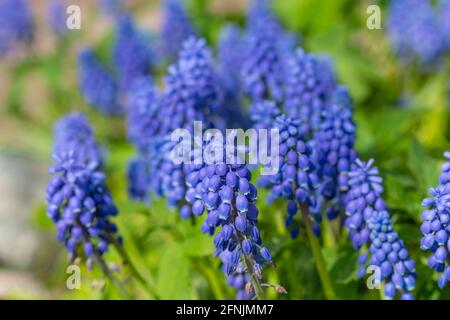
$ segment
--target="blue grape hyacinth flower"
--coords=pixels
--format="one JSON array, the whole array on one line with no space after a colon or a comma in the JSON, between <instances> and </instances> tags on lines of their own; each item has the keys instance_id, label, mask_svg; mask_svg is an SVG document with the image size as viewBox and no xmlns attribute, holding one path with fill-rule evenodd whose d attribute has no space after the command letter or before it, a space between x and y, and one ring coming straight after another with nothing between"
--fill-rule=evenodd
<instances>
[{"instance_id":1,"label":"blue grape hyacinth flower","mask_svg":"<svg viewBox=\"0 0 450 320\"><path fill-rule=\"evenodd\" d=\"M119 90L117 82L113 75L100 62L94 52L90 49L83 49L78 56L79 68L79 84L82 93L87 103L98 109L102 113L106 115L119 115L123 113L123 109L119 101Z\"/></svg>"},{"instance_id":2,"label":"blue grape hyacinth flower","mask_svg":"<svg viewBox=\"0 0 450 320\"><path fill-rule=\"evenodd\" d=\"M245 164L241 164L236 160L236 164L227 164L225 160L227 156L227 151L223 143L212 140L204 145L204 149L214 153L214 162L209 164L204 162L199 165L190 165L190 172L185 179L188 189L186 193L186 200L191 206L192 215L201 216L206 210L207 216L202 226L202 231L214 237L215 255L220 257L223 263L223 270L227 276L233 275L238 276L244 271L251 281L251 293L257 295L258 289L255 285L259 286L262 279L262 269L264 265L272 263L272 257L269 251L263 244L257 224L259 211L255 204L257 197L257 189L251 182L251 172Z\"/></svg>"},{"instance_id":3,"label":"blue grape hyacinth flower","mask_svg":"<svg viewBox=\"0 0 450 320\"><path fill-rule=\"evenodd\" d=\"M422 206L428 208L422 214L422 224L420 228L423 235L421 242L421 249L433 253L429 258L429 266L440 274L438 280L438 286L443 289L450 279L450 267L448 261L450 226L450 162L446 162L442 167L442 171L439 178L439 185L435 188L429 189L430 197L423 199ZM445 157L450 161L450 152L445 152Z\"/></svg>"},{"instance_id":4,"label":"blue grape hyacinth flower","mask_svg":"<svg viewBox=\"0 0 450 320\"><path fill-rule=\"evenodd\" d=\"M286 74L285 85L285 95L284 108L288 116L300 118L308 127L308 134L310 135L320 127L322 113L330 102L331 97L336 87L336 82L334 72L329 62L324 58L319 58L312 54L306 53L303 49L299 48L288 63L289 67Z\"/></svg>"},{"instance_id":5,"label":"blue grape hyacinth flower","mask_svg":"<svg viewBox=\"0 0 450 320\"><path fill-rule=\"evenodd\" d=\"M144 202L148 202L149 198L150 173L149 162L147 158L143 156L137 156L130 161L128 165L127 173L128 189L128 193L132 199L138 200Z\"/></svg>"},{"instance_id":6,"label":"blue grape hyacinth flower","mask_svg":"<svg viewBox=\"0 0 450 320\"><path fill-rule=\"evenodd\" d=\"M178 61L175 65L170 66L168 74L165 79L166 85L161 102L160 122L162 135L169 134L172 130L180 128L192 129L194 120L203 121L203 127L212 126L214 117L223 103L223 91L217 74L214 66L210 50L207 46L205 39L198 39L191 37L184 42Z\"/></svg>"},{"instance_id":7,"label":"blue grape hyacinth flower","mask_svg":"<svg viewBox=\"0 0 450 320\"><path fill-rule=\"evenodd\" d=\"M436 13L436 9L429 0L393 0L389 3L388 12L388 23L387 21L388 34L393 47L398 56L405 62L409 63L413 61L417 61L423 66L427 67L437 65L441 60L446 49L445 38L445 33L439 23L438 15Z\"/></svg>"},{"instance_id":8,"label":"blue grape hyacinth flower","mask_svg":"<svg viewBox=\"0 0 450 320\"><path fill-rule=\"evenodd\" d=\"M154 65L154 54L151 47L151 41L149 37L145 35L138 29L130 15L123 15L117 23L117 34L113 51L113 58L115 67L118 71L121 90L127 90L135 79L136 77L147 76L152 72Z\"/></svg>"},{"instance_id":9,"label":"blue grape hyacinth flower","mask_svg":"<svg viewBox=\"0 0 450 320\"><path fill-rule=\"evenodd\" d=\"M74 156L74 152L64 152L55 156L56 165L49 170L53 175L47 187L46 194L47 214L57 226L58 231L57 236L58 240L64 243L69 253L70 260L83 256L87 258L88 265L92 265L93 259L101 257L108 250L111 243L116 242L121 243L121 239L117 234L117 226L111 221L111 217L115 216L119 213L105 184L105 175L94 167L78 162Z\"/></svg>"},{"instance_id":10,"label":"blue grape hyacinth flower","mask_svg":"<svg viewBox=\"0 0 450 320\"><path fill-rule=\"evenodd\" d=\"M164 0L164 10L163 12L164 16L162 22L160 33L160 45L161 57L169 62L173 62L177 59L179 52L182 48L184 41L196 34L194 27L188 15L184 6L183 0Z\"/></svg>"},{"instance_id":11,"label":"blue grape hyacinth flower","mask_svg":"<svg viewBox=\"0 0 450 320\"><path fill-rule=\"evenodd\" d=\"M268 198L268 202L270 203L279 198L288 200L287 211L286 225L290 230L293 237L297 237L299 230L299 225L294 219L296 215L300 210L300 206L305 205L309 210L315 223L320 223L321 219L320 213L317 209L317 202L314 191L318 185L318 179L314 165L311 160L312 152L312 148L305 138L301 131L302 125L300 120L295 118L290 118L285 115L280 115L274 121L272 127L279 129L279 153L278 160L279 166L278 171L274 174L266 175L262 175L258 182L258 186L271 189Z\"/></svg>"},{"instance_id":12,"label":"blue grape hyacinth flower","mask_svg":"<svg viewBox=\"0 0 450 320\"><path fill-rule=\"evenodd\" d=\"M388 210L382 197L383 188L382 181L377 167L373 166L373 159L365 163L357 158L349 174L349 188L346 201L346 211L348 216L345 223L355 250L361 250L365 244L369 244L369 251L361 251L358 261L360 268L358 272L358 277L363 277L369 267L375 268L379 277L376 281L379 285L384 281L384 294L387 299L393 299L398 291L401 295L401 298L407 300L414 299L411 293L414 289L416 276L415 269L415 262L410 258L403 241L394 230Z\"/></svg>"},{"instance_id":13,"label":"blue grape hyacinth flower","mask_svg":"<svg viewBox=\"0 0 450 320\"><path fill-rule=\"evenodd\" d=\"M33 20L28 0L2 0L0 3L0 57L10 55L18 52L18 49L24 45L28 44L33 40L34 34L33 30L34 26Z\"/></svg>"},{"instance_id":14,"label":"blue grape hyacinth flower","mask_svg":"<svg viewBox=\"0 0 450 320\"><path fill-rule=\"evenodd\" d=\"M347 174L356 158L356 153L354 149L356 134L356 128L353 118L353 102L346 87L338 87L333 94L330 105L322 111L319 128L314 134L313 139L315 154L315 160L317 171L320 181L320 186L318 190L323 206L326 210L328 219L333 219L337 217L344 202L343 195L348 189L348 179Z\"/></svg>"},{"instance_id":15,"label":"blue grape hyacinth flower","mask_svg":"<svg viewBox=\"0 0 450 320\"><path fill-rule=\"evenodd\" d=\"M146 154L150 148L153 139L159 135L160 127L160 123L158 118L160 111L160 98L154 83L150 77L139 77L134 80L127 94L126 109L127 139L132 142L140 153Z\"/></svg>"},{"instance_id":16,"label":"blue grape hyacinth flower","mask_svg":"<svg viewBox=\"0 0 450 320\"><path fill-rule=\"evenodd\" d=\"M85 164L89 166L95 166L103 164L103 153L96 141L91 127L86 116L80 113L74 112L60 119L54 126L54 139L53 154L60 154L64 152L72 152L76 162Z\"/></svg>"}]
</instances>

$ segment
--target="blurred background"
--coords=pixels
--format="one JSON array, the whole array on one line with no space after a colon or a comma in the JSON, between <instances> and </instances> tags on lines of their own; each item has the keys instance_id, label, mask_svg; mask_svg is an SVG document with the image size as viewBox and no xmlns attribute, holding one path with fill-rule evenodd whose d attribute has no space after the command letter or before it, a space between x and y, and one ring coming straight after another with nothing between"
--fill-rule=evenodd
<instances>
[{"instance_id":1,"label":"blurred background","mask_svg":"<svg viewBox=\"0 0 450 320\"><path fill-rule=\"evenodd\" d=\"M81 29L56 33L52 19L51 0L29 0L28 4L32 20L32 37L27 38L0 58L0 298L104 299L121 297L114 291L103 287L100 272L82 269L82 285L80 290L67 290L66 285L67 256L63 246L55 240L55 229L45 212L45 191L51 159L53 123L60 117L74 110L86 113L94 127L96 137L107 151L106 169L109 186L121 213L117 220L126 241L125 247L139 269L155 287L160 297L168 299L233 298L235 294L228 287L217 260L212 257L213 245L209 237L198 232L199 226L181 221L178 215L168 210L162 200L154 200L151 207L131 201L127 197L125 175L127 163L134 153L133 147L126 141L123 120L119 117L106 118L87 105L78 88L77 53L82 47L91 46L106 64L110 63L111 48L115 34L115 10L126 10L131 12L140 28L156 38L163 15L163 5L157 0L123 0L121 8L114 7L114 1L73 0L67 2L81 7ZM385 199L391 210L396 227L418 265L419 276L416 293L418 299L450 298L450 294L437 289L435 275L427 266L426 256L419 250L421 201L430 186L436 185L444 150L449 150L449 54L444 55L442 63L424 67L417 63L403 60L394 50L387 32L388 1L320 0L276 0L273 8L287 30L298 33L301 46L307 51L329 55L340 83L348 86L354 99L357 128L357 150L364 159L374 158L385 180ZM282 206L267 207L263 190L257 204L261 209L261 229L273 250L275 261L280 261L278 268L267 272L270 282L282 284L289 293L288 297L271 292L269 298L312 299L324 298L305 237L292 241L279 218ZM187 10L198 33L214 48L221 26L230 21L243 26L248 0L186 0ZM341 242L323 248L340 299L378 299L378 293L367 290L354 274L356 255L344 237ZM372 4L381 6L381 29L370 30L367 26L367 7ZM134 290L137 298L149 298L138 287ZM167 65L156 70L159 75L166 73ZM112 253L107 257L112 263L119 259Z\"/></svg>"}]
</instances>

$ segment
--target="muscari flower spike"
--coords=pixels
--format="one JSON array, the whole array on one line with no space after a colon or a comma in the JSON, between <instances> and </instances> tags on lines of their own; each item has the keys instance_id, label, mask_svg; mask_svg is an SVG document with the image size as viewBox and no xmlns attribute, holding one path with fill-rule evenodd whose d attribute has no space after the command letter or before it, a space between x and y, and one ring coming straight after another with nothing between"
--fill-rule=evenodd
<instances>
[{"instance_id":1,"label":"muscari flower spike","mask_svg":"<svg viewBox=\"0 0 450 320\"><path fill-rule=\"evenodd\" d=\"M336 82L334 73L330 64L327 59L317 57L312 54L306 53L300 47L288 63L289 67L286 75L285 84L285 95L284 108L290 117L296 117L302 119L308 127L308 134L310 135L319 128L321 121L321 114L329 103L332 95L336 87Z\"/></svg>"},{"instance_id":2,"label":"muscari flower spike","mask_svg":"<svg viewBox=\"0 0 450 320\"><path fill-rule=\"evenodd\" d=\"M79 85L86 102L99 110L102 113L106 115L120 115L123 111L121 104L119 102L119 91L117 83L113 76L100 62L94 52L90 49L83 49L78 56L79 68Z\"/></svg>"},{"instance_id":3,"label":"muscari flower spike","mask_svg":"<svg viewBox=\"0 0 450 320\"><path fill-rule=\"evenodd\" d=\"M151 42L148 36L144 35L140 30L138 30L131 16L129 15L123 15L117 23L117 36L113 51L113 58L115 66L119 73L120 85L122 90L127 90L133 82L135 78L142 76L148 76L152 71L154 63L154 55L150 46Z\"/></svg>"},{"instance_id":4,"label":"muscari flower spike","mask_svg":"<svg viewBox=\"0 0 450 320\"><path fill-rule=\"evenodd\" d=\"M102 164L103 160L103 153L96 141L91 127L85 115L74 112L60 119L54 126L54 139L53 154L61 154L66 151L71 151L75 152L73 156L77 163L82 163L91 166L97 166Z\"/></svg>"},{"instance_id":5,"label":"muscari flower spike","mask_svg":"<svg viewBox=\"0 0 450 320\"><path fill-rule=\"evenodd\" d=\"M127 95L126 110L127 137L135 146L140 153L146 154L150 148L152 141L159 133L159 121L158 116L160 111L159 109L160 105L159 96L156 88L151 78L149 77L139 77L134 80Z\"/></svg>"},{"instance_id":6,"label":"muscari flower spike","mask_svg":"<svg viewBox=\"0 0 450 320\"><path fill-rule=\"evenodd\" d=\"M133 199L144 202L148 202L149 200L150 171L148 159L146 157L139 155L134 158L129 162L127 171L128 191L129 196Z\"/></svg>"},{"instance_id":7,"label":"muscari flower spike","mask_svg":"<svg viewBox=\"0 0 450 320\"><path fill-rule=\"evenodd\" d=\"M404 61L408 63L416 60L423 66L433 66L440 61L446 48L445 39L445 33L439 23L439 20L435 9L429 0L394 0L389 3L388 12L388 21L387 23L390 40L398 56Z\"/></svg>"},{"instance_id":8,"label":"muscari flower spike","mask_svg":"<svg viewBox=\"0 0 450 320\"><path fill-rule=\"evenodd\" d=\"M381 196L383 191L382 179L379 175L378 168L373 166L373 160L365 163L357 158L349 174L349 189L347 194L346 205L347 218L345 224L348 229L355 250L360 250L364 244L369 244L369 251L361 252L357 262L361 266L358 272L358 277L363 277L367 268L371 266L379 268L380 281L384 282L384 293L387 299L393 299L397 291L401 294L402 299L407 300L413 299L412 292L415 286L415 263L410 257L403 241L394 230L393 225L386 206Z\"/></svg>"},{"instance_id":9,"label":"muscari flower spike","mask_svg":"<svg viewBox=\"0 0 450 320\"><path fill-rule=\"evenodd\" d=\"M28 0L2 0L0 3L0 57L9 55L15 53L21 45L30 43L33 39L33 20Z\"/></svg>"},{"instance_id":10,"label":"muscari flower spike","mask_svg":"<svg viewBox=\"0 0 450 320\"><path fill-rule=\"evenodd\" d=\"M196 34L194 27L188 15L184 6L183 0L164 0L164 15L161 27L160 44L161 56L169 62L175 61L183 45L183 42Z\"/></svg>"},{"instance_id":11,"label":"muscari flower spike","mask_svg":"<svg viewBox=\"0 0 450 320\"><path fill-rule=\"evenodd\" d=\"M257 102L253 103L249 108L250 118L255 129L270 129L275 121L276 118L281 115L281 111L278 105L274 101L270 100L264 100Z\"/></svg>"},{"instance_id":12,"label":"muscari flower spike","mask_svg":"<svg viewBox=\"0 0 450 320\"><path fill-rule=\"evenodd\" d=\"M337 217L344 200L343 195L348 189L347 173L351 170L351 165L356 158L356 153L354 150L356 127L353 118L353 104L347 88L343 87L338 87L333 94L330 105L323 110L319 127L314 136L315 161L318 174L320 181L320 186L318 190L321 200L326 207L327 217L332 220Z\"/></svg>"},{"instance_id":13,"label":"muscari flower spike","mask_svg":"<svg viewBox=\"0 0 450 320\"><path fill-rule=\"evenodd\" d=\"M103 173L76 160L76 151L68 151L55 156L56 165L49 170L53 175L46 189L47 214L57 226L58 231L57 236L58 240L64 243L69 253L70 260L83 256L87 257L87 262L90 267L94 259L98 258L109 250L109 245L113 242L121 243L122 239L117 234L117 226L110 219L119 213L114 204L112 197L105 184L105 177Z\"/></svg>"},{"instance_id":14,"label":"muscari flower spike","mask_svg":"<svg viewBox=\"0 0 450 320\"><path fill-rule=\"evenodd\" d=\"M241 75L243 92L255 101L260 101L266 99L273 99L277 101L281 101L283 94L282 90L283 78L283 67L282 56L278 44L283 35L280 29L268 23L263 31L260 26L265 20L265 16L260 16L261 22L249 22L248 32L245 41L245 47ZM257 20L257 16L253 19Z\"/></svg>"},{"instance_id":15,"label":"muscari flower spike","mask_svg":"<svg viewBox=\"0 0 450 320\"><path fill-rule=\"evenodd\" d=\"M199 165L190 165L190 172L186 177L186 184L188 188L186 195L186 200L190 204L193 215L200 216L206 211L208 216L202 226L202 232L213 235L216 249L215 256L220 257L223 263L223 269L233 287L238 287L234 281L245 281L252 279L257 282L262 281L262 269L265 264L272 263L272 257L268 249L263 246L261 236L257 226L258 210L255 204L257 197L257 189L251 182L251 173L247 166L239 163L235 157L236 164L228 164L224 161L227 156L225 147L222 142L217 142L212 139L205 144L203 150L212 153L214 161L209 164L204 162ZM254 296L255 292L253 286L249 293ZM238 296L243 298L251 295L243 296L242 291ZM241 278L244 272L246 276ZM242 290L242 285L238 288Z\"/></svg>"},{"instance_id":16,"label":"muscari flower spike","mask_svg":"<svg viewBox=\"0 0 450 320\"><path fill-rule=\"evenodd\" d=\"M279 165L278 172L272 175L267 175L261 176L258 182L258 186L270 188L271 192L268 198L268 202L270 203L279 198L288 200L286 224L294 238L299 234L299 225L294 219L301 206L304 205L308 208L315 222L320 224L321 220L320 212L317 209L317 202L314 192L318 184L318 178L313 164L311 160L312 150L310 145L306 141L300 129L302 125L300 120L295 118L290 118L285 115L281 115L276 118L272 127L279 129L279 152L278 161ZM317 235L319 230L316 224L313 228Z\"/></svg>"},{"instance_id":17,"label":"muscari flower spike","mask_svg":"<svg viewBox=\"0 0 450 320\"><path fill-rule=\"evenodd\" d=\"M450 279L450 267L448 261L450 242L449 243L450 229L450 162L446 162L443 166L439 179L439 185L435 188L429 189L430 197L423 199L422 206L428 208L422 214L422 224L420 228L423 235L421 242L421 249L433 253L429 258L429 266L440 274L438 280L438 285L442 290ZM447 152L443 155L450 161L450 153Z\"/></svg>"},{"instance_id":18,"label":"muscari flower spike","mask_svg":"<svg viewBox=\"0 0 450 320\"><path fill-rule=\"evenodd\" d=\"M224 91L223 95L223 107L219 109L218 115L225 121L226 128L247 127L250 125L247 117L244 113L242 104L240 100L241 94L241 79L240 81L244 44L242 32L235 24L228 24L223 27L219 36L217 47L218 69L217 73Z\"/></svg>"},{"instance_id":19,"label":"muscari flower spike","mask_svg":"<svg viewBox=\"0 0 450 320\"><path fill-rule=\"evenodd\" d=\"M217 110L222 106L223 100L223 91L214 67L210 51L204 39L197 39L192 37L185 41L177 63L169 68L169 72L165 79L166 85L165 91L162 98L162 104L160 116L161 135L169 134L172 130L180 128L192 129L194 120L203 122L204 127L212 126Z\"/></svg>"}]
</instances>

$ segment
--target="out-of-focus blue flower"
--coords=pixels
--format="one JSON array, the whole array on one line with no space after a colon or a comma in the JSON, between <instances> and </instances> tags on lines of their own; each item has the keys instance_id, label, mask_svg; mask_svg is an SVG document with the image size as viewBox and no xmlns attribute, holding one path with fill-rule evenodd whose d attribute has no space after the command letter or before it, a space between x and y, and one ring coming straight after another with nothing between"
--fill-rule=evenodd
<instances>
[{"instance_id":1,"label":"out-of-focus blue flower","mask_svg":"<svg viewBox=\"0 0 450 320\"><path fill-rule=\"evenodd\" d=\"M346 192L348 188L347 174L350 170L352 164L356 158L356 153L354 149L356 129L353 119L353 104L347 88L343 87L338 87L333 94L330 105L323 110L318 130L314 133L314 148L316 152L316 166L321 183L318 191L327 208L327 216L331 219L335 218L338 214L343 201L341 192Z\"/></svg>"},{"instance_id":2,"label":"out-of-focus blue flower","mask_svg":"<svg viewBox=\"0 0 450 320\"><path fill-rule=\"evenodd\" d=\"M67 1L63 0L52 0L48 6L48 12L50 23L52 30L56 36L61 37L65 35L69 30L66 24L68 16L66 12L67 6L69 5Z\"/></svg>"},{"instance_id":3,"label":"out-of-focus blue flower","mask_svg":"<svg viewBox=\"0 0 450 320\"><path fill-rule=\"evenodd\" d=\"M114 64L119 73L120 84L121 90L127 90L135 78L142 76L148 76L152 70L154 62L154 55L150 46L150 39L137 29L131 16L129 15L124 15L119 20L117 24L117 36L113 52Z\"/></svg>"},{"instance_id":4,"label":"out-of-focus blue flower","mask_svg":"<svg viewBox=\"0 0 450 320\"><path fill-rule=\"evenodd\" d=\"M393 299L397 291L401 294L402 299L412 299L411 291L414 289L416 276L415 271L415 262L409 258L408 252L399 236L393 229L393 225L382 197L383 188L382 181L377 168L373 166L373 159L366 163L357 159L352 169L348 174L349 178L349 190L347 194L346 204L347 218L345 224L349 230L351 239L356 250L360 250L364 244L369 243L369 250L360 254L358 261L361 267L358 273L358 277L363 277L367 267L372 266L377 268L379 277L377 281L385 283L384 290L386 298Z\"/></svg>"},{"instance_id":5,"label":"out-of-focus blue flower","mask_svg":"<svg viewBox=\"0 0 450 320\"><path fill-rule=\"evenodd\" d=\"M330 63L324 58L320 59L311 54L305 53L302 49L298 49L294 57L290 60L286 78L284 107L288 115L292 117L299 117L308 127L308 134L310 135L319 128L321 121L321 114L328 104L332 94L336 86L335 76Z\"/></svg>"},{"instance_id":6,"label":"out-of-focus blue flower","mask_svg":"<svg viewBox=\"0 0 450 320\"><path fill-rule=\"evenodd\" d=\"M440 3L439 10L439 26L442 31L445 38L446 46L447 50L450 50L450 1L448 0L440 0L439 5Z\"/></svg>"},{"instance_id":7,"label":"out-of-focus blue flower","mask_svg":"<svg viewBox=\"0 0 450 320\"><path fill-rule=\"evenodd\" d=\"M257 226L258 210L255 204L257 197L257 189L251 182L251 171L244 165L225 163L227 152L223 144L212 141L204 145L204 150L214 150L215 162L211 164L191 165L190 174L185 178L188 189L186 193L186 200L191 206L192 213L196 216L201 216L205 210L208 214L202 226L202 231L210 235L214 235L215 255L220 257L223 263L223 269L226 275L241 275L244 270L248 276L260 282L262 278L262 265L272 262L272 257L268 249L262 245L262 240Z\"/></svg>"},{"instance_id":8,"label":"out-of-focus blue flower","mask_svg":"<svg viewBox=\"0 0 450 320\"><path fill-rule=\"evenodd\" d=\"M137 156L129 162L128 167L127 173L128 187L128 193L132 199L139 200L139 201L148 202L149 198L149 188L150 180L149 167L149 163L147 159L143 156Z\"/></svg>"},{"instance_id":9,"label":"out-of-focus blue flower","mask_svg":"<svg viewBox=\"0 0 450 320\"><path fill-rule=\"evenodd\" d=\"M242 85L244 93L254 100L259 101L266 99L272 99L280 101L283 95L282 89L283 77L283 66L281 54L280 55L278 44L281 34L269 29L262 32L255 30L254 32L250 29L246 37L246 42L241 75Z\"/></svg>"},{"instance_id":10,"label":"out-of-focus blue flower","mask_svg":"<svg viewBox=\"0 0 450 320\"><path fill-rule=\"evenodd\" d=\"M249 121L243 111L242 104L240 100L241 94L241 73L244 45L242 32L235 24L227 24L222 29L219 38L217 47L218 65L218 73L224 92L223 105L219 110L219 115L224 121L227 128L232 128L241 127L245 128L249 126Z\"/></svg>"},{"instance_id":11,"label":"out-of-focus blue flower","mask_svg":"<svg viewBox=\"0 0 450 320\"><path fill-rule=\"evenodd\" d=\"M28 0L2 0L0 3L0 56L5 56L17 52L17 49L24 44L29 44L33 39L33 22Z\"/></svg>"},{"instance_id":12,"label":"out-of-focus blue flower","mask_svg":"<svg viewBox=\"0 0 450 320\"><path fill-rule=\"evenodd\" d=\"M268 100L264 100L262 101L253 103L249 109L250 117L253 124L253 128L258 129L270 129L275 121L276 118L281 115L281 111L278 105L274 101Z\"/></svg>"},{"instance_id":13,"label":"out-of-focus blue flower","mask_svg":"<svg viewBox=\"0 0 450 320\"><path fill-rule=\"evenodd\" d=\"M433 66L440 62L443 54L446 49L445 38L443 30L439 23L435 9L429 0L393 0L389 2L388 13L388 20L387 24L390 40L397 54L406 62L416 61L425 66Z\"/></svg>"},{"instance_id":14,"label":"out-of-focus blue flower","mask_svg":"<svg viewBox=\"0 0 450 320\"><path fill-rule=\"evenodd\" d=\"M127 122L127 135L129 140L135 145L139 152L146 154L150 147L152 141L159 133L159 121L158 116L160 111L159 106L159 97L153 82L150 77L141 77L135 79L127 95L126 111L127 115L126 124Z\"/></svg>"},{"instance_id":15,"label":"out-of-focus blue flower","mask_svg":"<svg viewBox=\"0 0 450 320\"><path fill-rule=\"evenodd\" d=\"M185 128L192 129L194 120L203 121L204 128L208 127L213 121L214 115L223 104L223 91L212 61L210 50L207 46L204 39L197 39L192 37L185 41L177 63L169 67L169 72L165 79L166 86L162 101L160 118L161 128L161 134L168 134L173 130L179 128Z\"/></svg>"},{"instance_id":16,"label":"out-of-focus blue flower","mask_svg":"<svg viewBox=\"0 0 450 320\"><path fill-rule=\"evenodd\" d=\"M100 165L103 161L103 154L95 139L93 132L87 118L82 113L72 113L60 119L54 126L54 140L53 153L58 155L68 151L73 153L72 157L78 162L89 166L95 166Z\"/></svg>"},{"instance_id":17,"label":"out-of-focus blue flower","mask_svg":"<svg viewBox=\"0 0 450 320\"><path fill-rule=\"evenodd\" d=\"M125 0L98 0L100 6L102 11L107 15L112 17L116 19L120 17L125 11L125 9L124 4Z\"/></svg>"},{"instance_id":18,"label":"out-of-focus blue flower","mask_svg":"<svg viewBox=\"0 0 450 320\"><path fill-rule=\"evenodd\" d=\"M114 204L110 193L104 182L105 177L103 173L78 161L73 156L73 152L64 152L55 157L56 165L49 170L53 175L46 189L47 214L57 226L58 231L57 236L58 240L64 243L72 260L80 256L85 256L88 260L88 265L92 264L92 256L100 256L108 251L110 244L114 241L122 242L121 238L117 236L117 226L110 221L111 217L117 215L118 211Z\"/></svg>"},{"instance_id":19,"label":"out-of-focus blue flower","mask_svg":"<svg viewBox=\"0 0 450 320\"><path fill-rule=\"evenodd\" d=\"M96 108L102 113L106 115L118 115L123 112L122 107L118 101L119 97L118 85L112 74L103 66L91 49L83 49L78 56L79 70L79 84L83 95L86 101L91 105Z\"/></svg>"},{"instance_id":20,"label":"out-of-focus blue flower","mask_svg":"<svg viewBox=\"0 0 450 320\"><path fill-rule=\"evenodd\" d=\"M164 0L164 16L162 22L160 34L160 49L162 58L170 62L172 62L176 60L181 49L184 41L195 34L194 26L192 24L184 6L183 0Z\"/></svg>"},{"instance_id":21,"label":"out-of-focus blue flower","mask_svg":"<svg viewBox=\"0 0 450 320\"><path fill-rule=\"evenodd\" d=\"M282 115L275 119L272 127L279 129L279 158L278 156L279 167L276 173L269 175L262 175L258 181L258 185L266 188L270 188L271 192L267 199L269 203L273 202L276 198L288 199L286 225L291 231L293 238L298 234L299 228L298 224L294 219L302 204L309 208L309 210L318 224L321 220L321 216L317 209L317 202L315 196L314 191L318 185L318 178L313 164L311 161L312 150L299 129L303 127L300 120ZM273 160L271 165L274 165Z\"/></svg>"},{"instance_id":22,"label":"out-of-focus blue flower","mask_svg":"<svg viewBox=\"0 0 450 320\"><path fill-rule=\"evenodd\" d=\"M423 235L421 242L421 250L430 250L432 254L429 258L429 266L440 274L438 281L438 285L442 290L450 279L450 267L448 263L449 248L450 224L450 162L446 162L443 166L439 179L439 185L435 188L430 189L430 197L423 200L422 205L427 208L422 214L422 224L420 228ZM445 152L445 157L450 161L450 152Z\"/></svg>"}]
</instances>

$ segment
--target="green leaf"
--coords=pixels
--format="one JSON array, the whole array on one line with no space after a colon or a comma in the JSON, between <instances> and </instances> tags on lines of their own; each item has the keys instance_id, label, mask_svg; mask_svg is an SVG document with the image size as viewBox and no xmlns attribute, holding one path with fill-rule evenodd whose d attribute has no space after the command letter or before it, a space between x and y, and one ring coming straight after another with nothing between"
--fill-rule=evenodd
<instances>
[{"instance_id":1,"label":"green leaf","mask_svg":"<svg viewBox=\"0 0 450 320\"><path fill-rule=\"evenodd\" d=\"M418 140L414 139L411 145L408 160L408 166L411 171L418 181L421 188L419 191L426 193L429 187L436 185L438 181L439 169L437 164L427 153L424 147Z\"/></svg>"},{"instance_id":2,"label":"green leaf","mask_svg":"<svg viewBox=\"0 0 450 320\"><path fill-rule=\"evenodd\" d=\"M162 299L190 299L191 282L190 273L190 264L188 258L183 253L182 249L179 244L174 243L164 252L159 263L159 266L156 284L156 291Z\"/></svg>"},{"instance_id":3,"label":"green leaf","mask_svg":"<svg viewBox=\"0 0 450 320\"><path fill-rule=\"evenodd\" d=\"M185 240L182 244L182 249L185 255L192 257L209 256L213 255L214 247L212 240L211 242L211 237L202 233L199 233Z\"/></svg>"}]
</instances>

